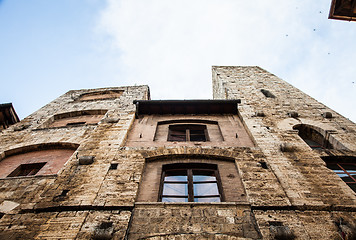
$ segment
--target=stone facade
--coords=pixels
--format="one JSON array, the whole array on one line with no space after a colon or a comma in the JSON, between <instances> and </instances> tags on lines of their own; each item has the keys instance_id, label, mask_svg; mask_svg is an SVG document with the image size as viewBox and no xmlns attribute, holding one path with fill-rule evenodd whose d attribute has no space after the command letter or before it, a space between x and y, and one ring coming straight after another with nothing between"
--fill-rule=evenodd
<instances>
[{"instance_id":1,"label":"stone facade","mask_svg":"<svg viewBox=\"0 0 356 240\"><path fill-rule=\"evenodd\" d=\"M70 91L18 123L0 132L0 171L4 172L0 182L0 239L227 239L356 239L356 194L330 167L327 162L347 159L349 164L356 163L356 125L272 74L258 67L217 67L213 68L213 85L214 99L241 99L237 113L221 114L150 114L138 115L133 100L150 100L148 86L137 86ZM221 202L160 202L163 166L167 164L191 164L212 164L217 167L222 187ZM168 141L169 124L176 124L184 123L206 125L210 136L204 141ZM324 148L311 148L302 138L304 129L310 129L304 134L318 142L325 141ZM43 169L30 173L32 164L38 161L45 163ZM72 152L68 160L63 162L64 153ZM17 172L7 175L20 166Z\"/></svg>"}]
</instances>

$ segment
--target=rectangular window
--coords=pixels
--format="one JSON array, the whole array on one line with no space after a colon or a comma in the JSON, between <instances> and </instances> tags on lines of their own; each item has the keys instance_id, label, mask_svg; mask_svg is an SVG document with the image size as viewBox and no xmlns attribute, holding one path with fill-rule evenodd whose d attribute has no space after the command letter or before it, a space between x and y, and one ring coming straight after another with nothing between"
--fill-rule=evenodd
<instances>
[{"instance_id":1,"label":"rectangular window","mask_svg":"<svg viewBox=\"0 0 356 240\"><path fill-rule=\"evenodd\" d=\"M210 164L171 164L169 165L165 165L163 170L160 191L159 201L166 202L222 202L222 197L221 193L222 191L221 184L219 180L218 173L216 165Z\"/></svg>"},{"instance_id":2,"label":"rectangular window","mask_svg":"<svg viewBox=\"0 0 356 240\"><path fill-rule=\"evenodd\" d=\"M10 173L7 177L11 177L26 176L31 176L37 174L37 172L47 163L45 162L40 162L42 163L23 164L22 164L15 169L14 171Z\"/></svg>"},{"instance_id":3,"label":"rectangular window","mask_svg":"<svg viewBox=\"0 0 356 240\"><path fill-rule=\"evenodd\" d=\"M356 163L344 163L338 162L340 163L327 163L327 167L335 172L354 192L356 192Z\"/></svg>"},{"instance_id":4,"label":"rectangular window","mask_svg":"<svg viewBox=\"0 0 356 240\"><path fill-rule=\"evenodd\" d=\"M203 142L208 141L208 137L206 125L190 124L178 124L176 125L170 125L169 128L168 137L168 141L198 141Z\"/></svg>"}]
</instances>

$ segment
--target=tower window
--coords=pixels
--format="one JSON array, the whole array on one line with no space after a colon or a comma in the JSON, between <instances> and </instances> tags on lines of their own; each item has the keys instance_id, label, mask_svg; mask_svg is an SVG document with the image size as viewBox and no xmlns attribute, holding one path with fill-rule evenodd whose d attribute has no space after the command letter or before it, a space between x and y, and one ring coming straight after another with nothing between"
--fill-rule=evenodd
<instances>
[{"instance_id":1,"label":"tower window","mask_svg":"<svg viewBox=\"0 0 356 240\"><path fill-rule=\"evenodd\" d=\"M104 110L100 109L98 110L84 110L80 111L68 112L63 113L54 115L43 124L42 123L41 128L53 128L73 126L93 125L98 123L103 118L107 111L108 110Z\"/></svg>"},{"instance_id":2,"label":"tower window","mask_svg":"<svg viewBox=\"0 0 356 240\"><path fill-rule=\"evenodd\" d=\"M87 93L81 95L78 100L83 101L90 101L101 100L118 98L121 96L124 91L122 90L109 90L105 91L98 91Z\"/></svg>"},{"instance_id":3,"label":"tower window","mask_svg":"<svg viewBox=\"0 0 356 240\"><path fill-rule=\"evenodd\" d=\"M164 202L219 202L223 201L222 196L222 188L218 173L217 166L213 164L193 164L172 164L163 166L162 179L160 189L159 201Z\"/></svg>"},{"instance_id":4,"label":"tower window","mask_svg":"<svg viewBox=\"0 0 356 240\"><path fill-rule=\"evenodd\" d=\"M41 163L23 164L19 165L15 170L8 175L8 177L14 177L25 176L29 176L36 175L39 170L47 163L45 162L41 162Z\"/></svg>"},{"instance_id":5,"label":"tower window","mask_svg":"<svg viewBox=\"0 0 356 240\"><path fill-rule=\"evenodd\" d=\"M29 145L20 148L12 149L4 152L4 157L0 155L0 178L39 175L43 176L57 174L58 172L67 161L71 157L78 146L77 144L65 143L46 143L44 144Z\"/></svg>"},{"instance_id":6,"label":"tower window","mask_svg":"<svg viewBox=\"0 0 356 240\"><path fill-rule=\"evenodd\" d=\"M299 130L298 134L304 141L309 147L315 150L327 149L331 149L333 148L329 141L319 132L311 127L308 126L308 125L300 124L293 127L293 129Z\"/></svg>"},{"instance_id":7,"label":"tower window","mask_svg":"<svg viewBox=\"0 0 356 240\"><path fill-rule=\"evenodd\" d=\"M305 141L310 148L315 149L320 149L318 150L324 149L323 145L317 142L307 138L302 139Z\"/></svg>"},{"instance_id":8,"label":"tower window","mask_svg":"<svg viewBox=\"0 0 356 240\"><path fill-rule=\"evenodd\" d=\"M356 163L352 163L337 161L339 162L327 162L327 167L335 172L354 192L356 192Z\"/></svg>"},{"instance_id":9,"label":"tower window","mask_svg":"<svg viewBox=\"0 0 356 240\"><path fill-rule=\"evenodd\" d=\"M176 125L170 125L169 128L168 137L168 141L198 141L203 142L208 141L208 137L206 125L190 124L178 124Z\"/></svg>"}]
</instances>

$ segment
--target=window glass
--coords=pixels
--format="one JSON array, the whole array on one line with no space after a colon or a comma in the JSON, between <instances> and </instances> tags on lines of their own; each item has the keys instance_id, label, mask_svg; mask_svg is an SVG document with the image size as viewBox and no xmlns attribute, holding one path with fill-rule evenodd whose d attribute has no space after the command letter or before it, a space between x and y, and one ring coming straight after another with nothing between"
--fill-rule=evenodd
<instances>
[{"instance_id":1,"label":"window glass","mask_svg":"<svg viewBox=\"0 0 356 240\"><path fill-rule=\"evenodd\" d=\"M163 197L162 200L162 202L188 202L188 198L179 198L167 197Z\"/></svg>"},{"instance_id":2,"label":"window glass","mask_svg":"<svg viewBox=\"0 0 356 240\"><path fill-rule=\"evenodd\" d=\"M194 198L194 202L221 202L220 198L218 197L212 197L208 198Z\"/></svg>"},{"instance_id":3,"label":"window glass","mask_svg":"<svg viewBox=\"0 0 356 240\"><path fill-rule=\"evenodd\" d=\"M165 196L188 196L188 185L186 184L164 183L163 194Z\"/></svg>"},{"instance_id":4,"label":"window glass","mask_svg":"<svg viewBox=\"0 0 356 240\"><path fill-rule=\"evenodd\" d=\"M323 149L323 147L321 146L322 145L312 140L304 138L303 140L311 147L309 148L316 149Z\"/></svg>"},{"instance_id":5,"label":"window glass","mask_svg":"<svg viewBox=\"0 0 356 240\"><path fill-rule=\"evenodd\" d=\"M207 171L197 170L193 170L193 180L194 182L199 181L216 181L216 178L214 174L214 171Z\"/></svg>"},{"instance_id":6,"label":"window glass","mask_svg":"<svg viewBox=\"0 0 356 240\"><path fill-rule=\"evenodd\" d=\"M344 171L352 172L356 172L356 164L339 164L341 168L342 167L344 169L346 170Z\"/></svg>"},{"instance_id":7,"label":"window glass","mask_svg":"<svg viewBox=\"0 0 356 240\"><path fill-rule=\"evenodd\" d=\"M164 178L161 187L162 189L160 199L164 202L183 202L187 201L192 202L221 202L221 185L217 177L218 174L216 165L212 164L195 164L177 164L165 165L171 167L168 169L163 169ZM205 167L209 169L204 169Z\"/></svg>"},{"instance_id":8,"label":"window glass","mask_svg":"<svg viewBox=\"0 0 356 240\"><path fill-rule=\"evenodd\" d=\"M337 162L331 162L330 160L326 160L327 166L327 167L335 172L352 190L356 192L356 163L345 162L343 159L332 159L335 160L339 161Z\"/></svg>"},{"instance_id":9,"label":"window glass","mask_svg":"<svg viewBox=\"0 0 356 240\"><path fill-rule=\"evenodd\" d=\"M185 175L186 176L182 175L183 176L179 175L175 175L167 176L166 174L165 178L165 182L170 181L170 182L173 181L179 181L179 182L183 181L187 181L187 176Z\"/></svg>"},{"instance_id":10,"label":"window glass","mask_svg":"<svg viewBox=\"0 0 356 240\"><path fill-rule=\"evenodd\" d=\"M194 183L193 187L194 189L194 195L197 196L215 195L219 195L218 186L217 188L217 183Z\"/></svg>"},{"instance_id":11,"label":"window glass","mask_svg":"<svg viewBox=\"0 0 356 240\"><path fill-rule=\"evenodd\" d=\"M341 178L349 177L349 175L345 173L337 173L337 175Z\"/></svg>"}]
</instances>

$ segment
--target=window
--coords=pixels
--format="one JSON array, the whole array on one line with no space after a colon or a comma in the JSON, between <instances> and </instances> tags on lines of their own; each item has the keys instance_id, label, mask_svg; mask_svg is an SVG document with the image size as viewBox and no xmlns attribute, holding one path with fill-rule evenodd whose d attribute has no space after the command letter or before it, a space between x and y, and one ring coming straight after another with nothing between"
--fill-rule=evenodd
<instances>
[{"instance_id":1,"label":"window","mask_svg":"<svg viewBox=\"0 0 356 240\"><path fill-rule=\"evenodd\" d=\"M321 145L321 144L310 139L305 138L303 139L311 149L318 149L320 150L325 148Z\"/></svg>"},{"instance_id":2,"label":"window","mask_svg":"<svg viewBox=\"0 0 356 240\"><path fill-rule=\"evenodd\" d=\"M86 101L101 100L118 98L121 96L124 91L122 90L108 90L106 91L98 91L82 94L79 98L80 101Z\"/></svg>"},{"instance_id":3,"label":"window","mask_svg":"<svg viewBox=\"0 0 356 240\"><path fill-rule=\"evenodd\" d=\"M313 128L307 125L303 124L300 124L295 126L292 128L298 130L298 135L303 139L305 143L309 145L309 147L315 150L327 149L331 149L333 148L329 141L319 132Z\"/></svg>"},{"instance_id":4,"label":"window","mask_svg":"<svg viewBox=\"0 0 356 240\"><path fill-rule=\"evenodd\" d=\"M198 141L203 142L208 141L208 137L206 125L190 124L178 124L176 125L170 125L169 128L168 137L168 141Z\"/></svg>"},{"instance_id":5,"label":"window","mask_svg":"<svg viewBox=\"0 0 356 240\"><path fill-rule=\"evenodd\" d=\"M223 201L221 184L219 178L217 167L215 164L190 163L188 164L171 164L163 166L161 184L160 188L159 201L164 202L219 202Z\"/></svg>"},{"instance_id":6,"label":"window","mask_svg":"<svg viewBox=\"0 0 356 240\"><path fill-rule=\"evenodd\" d=\"M242 183L236 165L235 158L222 157L200 154L196 155L188 154L163 155L155 156L147 159L139 186L136 202L202 202L225 202L248 203L246 196L245 188Z\"/></svg>"},{"instance_id":7,"label":"window","mask_svg":"<svg viewBox=\"0 0 356 240\"><path fill-rule=\"evenodd\" d=\"M12 172L7 176L9 177L26 176L31 176L37 174L37 172L47 163L45 162L41 162L41 163L23 164L22 164L19 166Z\"/></svg>"},{"instance_id":8,"label":"window","mask_svg":"<svg viewBox=\"0 0 356 240\"><path fill-rule=\"evenodd\" d=\"M108 110L97 109L99 110L84 110L80 111L68 112L57 114L53 116L44 123L40 128L53 128L64 127L89 125L93 125L97 124L100 120L102 120L107 111Z\"/></svg>"},{"instance_id":9,"label":"window","mask_svg":"<svg viewBox=\"0 0 356 240\"><path fill-rule=\"evenodd\" d=\"M20 148L10 149L1 154L0 159L0 178L14 177L39 175L43 176L57 174L58 172L73 154L79 145L70 143L62 143L48 143L32 145L25 146Z\"/></svg>"},{"instance_id":10,"label":"window","mask_svg":"<svg viewBox=\"0 0 356 240\"><path fill-rule=\"evenodd\" d=\"M339 161L336 162L330 161L327 162L327 167L335 172L355 193L356 191L356 163L347 162Z\"/></svg>"}]
</instances>

